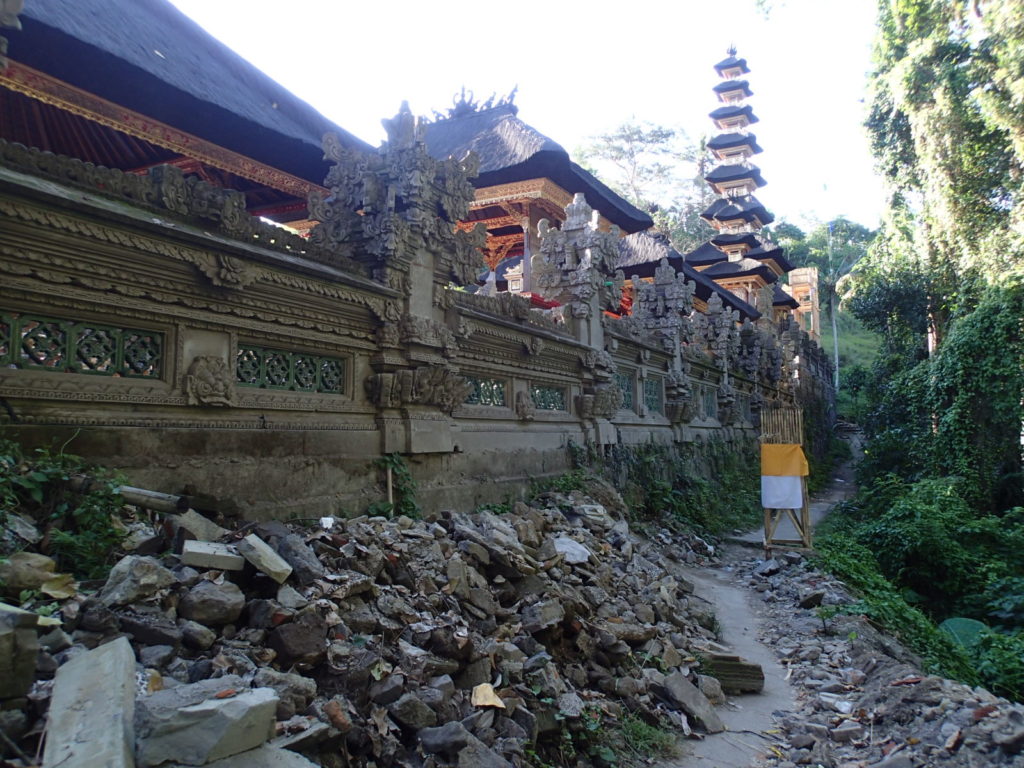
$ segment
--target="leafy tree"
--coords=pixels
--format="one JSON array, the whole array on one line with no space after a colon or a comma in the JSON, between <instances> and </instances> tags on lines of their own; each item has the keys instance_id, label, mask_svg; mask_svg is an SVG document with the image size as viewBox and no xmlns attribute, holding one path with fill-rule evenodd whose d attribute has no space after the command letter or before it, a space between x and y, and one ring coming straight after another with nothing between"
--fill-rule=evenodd
<instances>
[{"instance_id":1,"label":"leafy tree","mask_svg":"<svg viewBox=\"0 0 1024 768\"><path fill-rule=\"evenodd\" d=\"M670 238L677 249L684 252L691 250L715 233L699 216L714 199L714 195L702 178L711 168L709 154L703 142L692 141L683 130L635 121L624 123L612 131L595 137L590 144L577 153L579 162L600 177L620 194L640 209L651 213L657 227Z\"/></svg>"}]
</instances>

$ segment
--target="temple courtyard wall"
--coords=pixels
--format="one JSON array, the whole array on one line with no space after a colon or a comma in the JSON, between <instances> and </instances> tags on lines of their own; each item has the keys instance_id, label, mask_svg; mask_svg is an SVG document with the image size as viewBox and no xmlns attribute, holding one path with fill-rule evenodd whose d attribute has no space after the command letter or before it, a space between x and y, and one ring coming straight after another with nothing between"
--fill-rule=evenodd
<instances>
[{"instance_id":1,"label":"temple courtyard wall","mask_svg":"<svg viewBox=\"0 0 1024 768\"><path fill-rule=\"evenodd\" d=\"M513 295L479 296L457 288L443 278L449 256L425 247L414 251L397 278L346 256L327 254L278 229L232 213L231 198L163 172L136 177L4 144L0 174L0 433L37 447L73 453L123 471L129 483L157 491L202 493L233 504L248 518L286 518L360 512L386 494L380 458L400 453L418 482L418 501L425 507L467 506L519 497L533 481L556 476L570 468L570 446L757 439L759 408L765 403L795 403L795 389L732 369L694 343L689 356L631 325L600 316L553 319Z\"/></svg>"}]
</instances>

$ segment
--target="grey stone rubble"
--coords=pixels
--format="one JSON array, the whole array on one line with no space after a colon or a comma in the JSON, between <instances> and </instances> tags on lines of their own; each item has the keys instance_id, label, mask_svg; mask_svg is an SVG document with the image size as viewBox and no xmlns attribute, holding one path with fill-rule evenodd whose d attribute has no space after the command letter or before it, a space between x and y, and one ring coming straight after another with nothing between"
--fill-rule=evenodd
<instances>
[{"instance_id":1,"label":"grey stone rubble","mask_svg":"<svg viewBox=\"0 0 1024 768\"><path fill-rule=\"evenodd\" d=\"M137 687L134 757L137 766L287 766L526 766L529 754L557 749L567 733L582 732L596 719L611 723L628 713L686 734L722 730L712 702L722 702L720 687L697 671L697 651L715 640L713 615L690 599L683 566L713 561L714 549L698 537L657 530L649 538L630 530L621 498L608 486L595 481L588 495L550 492L506 512L445 512L430 520L370 518L336 519L329 528L301 528L277 522L247 525L237 531L203 523L198 514L172 515L132 539L152 545L154 536L168 536L156 551L186 551L160 556L129 554L116 564L107 583L62 602L58 627L30 630L42 634L31 687L2 702L3 709L22 708L24 717L0 717L3 733L32 752L44 727L55 742L66 736L63 722L45 719L65 668L114 643L131 643ZM244 555L241 570L207 570L194 555L235 551ZM580 765L603 765L599 759L580 754ZM200 545L185 543L201 537L216 538Z\"/></svg>"},{"instance_id":2,"label":"grey stone rubble","mask_svg":"<svg viewBox=\"0 0 1024 768\"><path fill-rule=\"evenodd\" d=\"M922 662L892 638L878 632L861 616L837 616L824 623L815 610L819 605L834 606L853 601L841 583L818 570L797 552L778 553L768 564L757 558L746 559L735 567L736 581L759 593L764 603L762 641L776 650L798 695L799 711L779 715L781 738L765 755L761 765L783 768L806 765L828 768L889 768L1010 766L1024 768L1024 705L1012 703L989 692L922 672Z\"/></svg>"}]
</instances>

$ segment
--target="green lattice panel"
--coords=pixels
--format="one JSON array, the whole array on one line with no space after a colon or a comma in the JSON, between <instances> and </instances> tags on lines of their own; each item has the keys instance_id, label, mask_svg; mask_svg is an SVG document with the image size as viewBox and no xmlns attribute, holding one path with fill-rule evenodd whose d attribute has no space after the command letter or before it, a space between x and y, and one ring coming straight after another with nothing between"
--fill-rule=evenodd
<instances>
[{"instance_id":1,"label":"green lattice panel","mask_svg":"<svg viewBox=\"0 0 1024 768\"><path fill-rule=\"evenodd\" d=\"M622 392L623 398L621 407L628 410L635 410L634 388L635 382L635 375L631 372L619 372L615 374L615 382Z\"/></svg>"},{"instance_id":2,"label":"green lattice panel","mask_svg":"<svg viewBox=\"0 0 1024 768\"><path fill-rule=\"evenodd\" d=\"M664 413L663 381L659 378L646 378L644 381L644 400L646 408L649 412Z\"/></svg>"},{"instance_id":3,"label":"green lattice panel","mask_svg":"<svg viewBox=\"0 0 1024 768\"><path fill-rule=\"evenodd\" d=\"M507 405L506 394L506 383L501 380L466 377L472 388L464 403L471 405L479 405L497 407L503 407Z\"/></svg>"},{"instance_id":4,"label":"green lattice panel","mask_svg":"<svg viewBox=\"0 0 1024 768\"><path fill-rule=\"evenodd\" d=\"M258 388L334 394L344 394L345 363L343 359L319 356L301 352L292 352L249 345L242 345L236 355L236 381L239 385Z\"/></svg>"},{"instance_id":5,"label":"green lattice panel","mask_svg":"<svg viewBox=\"0 0 1024 768\"><path fill-rule=\"evenodd\" d=\"M542 410L557 410L566 411L566 399L565 390L557 387L543 386L533 386L531 389L531 397L534 404L535 408Z\"/></svg>"},{"instance_id":6,"label":"green lattice panel","mask_svg":"<svg viewBox=\"0 0 1024 768\"><path fill-rule=\"evenodd\" d=\"M73 320L18 313L0 314L0 364L23 369L81 373L118 377L155 378L160 376L163 350L163 334L131 328L123 328Z\"/></svg>"}]
</instances>

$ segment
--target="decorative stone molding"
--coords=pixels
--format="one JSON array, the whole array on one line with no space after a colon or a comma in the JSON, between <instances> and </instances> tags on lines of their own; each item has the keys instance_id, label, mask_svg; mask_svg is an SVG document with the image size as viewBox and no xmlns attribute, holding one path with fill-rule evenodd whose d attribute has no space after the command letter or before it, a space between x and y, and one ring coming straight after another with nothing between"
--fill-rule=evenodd
<instances>
[{"instance_id":1,"label":"decorative stone molding","mask_svg":"<svg viewBox=\"0 0 1024 768\"><path fill-rule=\"evenodd\" d=\"M33 175L46 177L67 185L85 189L94 194L111 197L139 206L171 214L179 218L216 224L222 233L235 239L344 269L355 274L366 273L357 263L345 258L342 253L318 249L300 236L248 214L243 193L218 187L193 176L188 176L179 168L168 165L156 166L143 175L124 172L0 139L0 165Z\"/></svg>"},{"instance_id":2,"label":"decorative stone molding","mask_svg":"<svg viewBox=\"0 0 1024 768\"><path fill-rule=\"evenodd\" d=\"M531 258L532 279L536 291L545 298L567 307L571 316L578 319L589 319L602 309L618 309L625 275L613 268L618 256L617 244L619 236L618 227L613 227L611 232L602 232L598 227L599 214L588 205L582 193L577 193L570 205L566 207L566 218L561 230L553 229L546 218L538 223L538 233L541 241L539 249Z\"/></svg>"},{"instance_id":3,"label":"decorative stone molding","mask_svg":"<svg viewBox=\"0 0 1024 768\"><path fill-rule=\"evenodd\" d=\"M655 339L658 344L668 352L674 352L683 337L689 335L690 315L693 310L693 298L697 285L675 270L664 257L656 268L653 282L644 281L635 275L631 277L634 293L634 299L630 317Z\"/></svg>"},{"instance_id":4,"label":"decorative stone molding","mask_svg":"<svg viewBox=\"0 0 1024 768\"><path fill-rule=\"evenodd\" d=\"M188 404L194 406L235 406L235 378L234 373L225 360L218 356L198 356L192 361L185 378L185 390Z\"/></svg>"},{"instance_id":5,"label":"decorative stone molding","mask_svg":"<svg viewBox=\"0 0 1024 768\"><path fill-rule=\"evenodd\" d=\"M434 406L449 414L466 400L473 386L453 368L445 365L428 365L415 368L374 374L367 378L365 385L367 396L373 404L381 408L397 408L410 405L421 405Z\"/></svg>"},{"instance_id":6,"label":"decorative stone molding","mask_svg":"<svg viewBox=\"0 0 1024 768\"><path fill-rule=\"evenodd\" d=\"M469 180L478 174L479 162L473 153L461 159L436 160L426 150L423 125L410 111L405 102L396 117L383 121L388 137L377 152L366 154L346 148L334 133L324 136L324 154L333 164L324 182L331 195L311 194L309 201L310 216L320 223L310 231L311 244L324 250L344 252L371 266L376 280L388 280L389 270L407 271L420 248L435 254L443 276L459 285L474 284L487 232L481 224L470 231L456 229L457 222L468 218L469 206L474 198L474 189Z\"/></svg>"}]
</instances>

